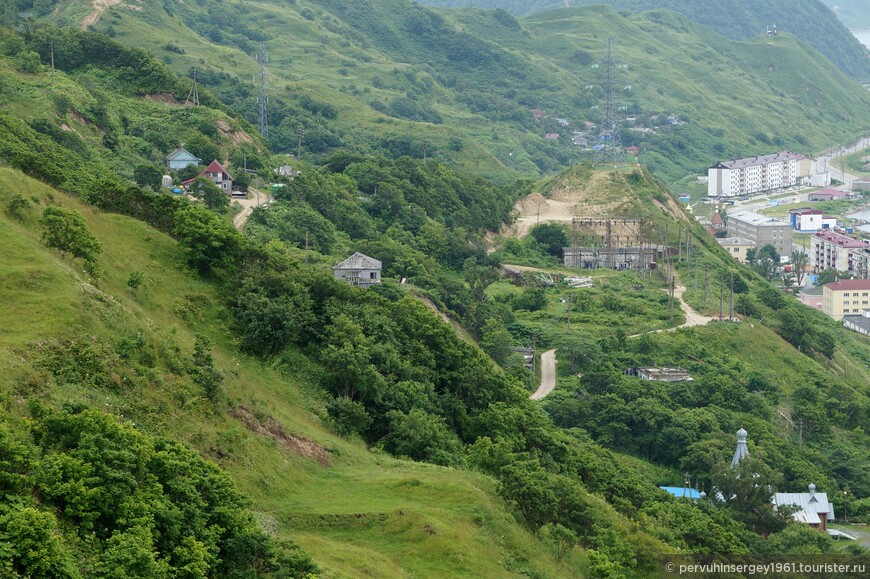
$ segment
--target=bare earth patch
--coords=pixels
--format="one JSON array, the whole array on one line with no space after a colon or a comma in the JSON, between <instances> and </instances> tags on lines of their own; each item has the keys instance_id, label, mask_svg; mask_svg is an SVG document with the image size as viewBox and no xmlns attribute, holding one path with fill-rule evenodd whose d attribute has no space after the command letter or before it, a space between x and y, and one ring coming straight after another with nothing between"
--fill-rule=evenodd
<instances>
[{"instance_id":1,"label":"bare earth patch","mask_svg":"<svg viewBox=\"0 0 870 579\"><path fill-rule=\"evenodd\" d=\"M225 136L229 137L234 145L244 142L250 143L254 140L250 135L243 131L233 131L228 122L219 119L216 123L218 128Z\"/></svg>"},{"instance_id":2,"label":"bare earth patch","mask_svg":"<svg viewBox=\"0 0 870 579\"><path fill-rule=\"evenodd\" d=\"M293 451L301 457L316 460L322 467L330 467L329 452L320 445L302 436L286 433L281 425L273 417L268 417L264 420L259 420L250 410L243 406L237 406L229 414L244 424L246 428L262 436L271 438L284 448Z\"/></svg>"},{"instance_id":3,"label":"bare earth patch","mask_svg":"<svg viewBox=\"0 0 870 579\"><path fill-rule=\"evenodd\" d=\"M117 6L122 6L134 10L141 11L143 7L129 4L122 4L122 0L92 0L93 11L82 19L80 23L82 29L86 29L96 23L108 9Z\"/></svg>"}]
</instances>

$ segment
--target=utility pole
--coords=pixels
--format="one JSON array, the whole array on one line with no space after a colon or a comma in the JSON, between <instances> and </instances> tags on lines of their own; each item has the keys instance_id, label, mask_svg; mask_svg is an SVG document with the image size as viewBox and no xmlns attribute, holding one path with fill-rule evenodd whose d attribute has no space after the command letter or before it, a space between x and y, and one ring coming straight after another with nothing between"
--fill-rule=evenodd
<instances>
[{"instance_id":1,"label":"utility pole","mask_svg":"<svg viewBox=\"0 0 870 579\"><path fill-rule=\"evenodd\" d=\"M706 263L704 265L704 272L703 289L704 293L703 302L703 308L706 309L707 305L708 288L708 284L707 269L708 267Z\"/></svg>"},{"instance_id":2,"label":"utility pole","mask_svg":"<svg viewBox=\"0 0 870 579\"><path fill-rule=\"evenodd\" d=\"M423 161L425 165L425 162L426 164L427 158L428 139L424 140L423 149Z\"/></svg>"},{"instance_id":3,"label":"utility pole","mask_svg":"<svg viewBox=\"0 0 870 579\"><path fill-rule=\"evenodd\" d=\"M304 132L302 127L300 127L297 132L298 136L297 151L297 160L301 160L301 145L302 141L303 133Z\"/></svg>"},{"instance_id":4,"label":"utility pole","mask_svg":"<svg viewBox=\"0 0 870 579\"><path fill-rule=\"evenodd\" d=\"M265 64L268 59L263 42L259 48L257 59L259 66L259 85L258 106L259 128L260 132L264 139L268 140L267 98L266 89L266 81Z\"/></svg>"},{"instance_id":5,"label":"utility pole","mask_svg":"<svg viewBox=\"0 0 870 579\"><path fill-rule=\"evenodd\" d=\"M683 249L682 240L683 240L682 235L682 224L678 224L678 264L682 262Z\"/></svg>"},{"instance_id":6,"label":"utility pole","mask_svg":"<svg viewBox=\"0 0 870 579\"><path fill-rule=\"evenodd\" d=\"M572 296L573 294L569 292L568 297L567 326L568 333L570 334L571 330L571 314L572 300Z\"/></svg>"},{"instance_id":7,"label":"utility pole","mask_svg":"<svg viewBox=\"0 0 870 579\"><path fill-rule=\"evenodd\" d=\"M724 317L724 279L721 273L719 277L720 295L720 304L719 321L722 321Z\"/></svg>"},{"instance_id":8,"label":"utility pole","mask_svg":"<svg viewBox=\"0 0 870 579\"><path fill-rule=\"evenodd\" d=\"M50 45L50 49L51 71L51 84L53 87L55 80L55 73L54 50L54 45L53 41Z\"/></svg>"},{"instance_id":9,"label":"utility pole","mask_svg":"<svg viewBox=\"0 0 870 579\"><path fill-rule=\"evenodd\" d=\"M734 293L733 272L730 276L730 292L729 315L729 321L734 321Z\"/></svg>"},{"instance_id":10,"label":"utility pole","mask_svg":"<svg viewBox=\"0 0 870 579\"><path fill-rule=\"evenodd\" d=\"M306 230L305 235L305 247L306 263L310 262L309 261L309 240L308 238L309 234L308 230Z\"/></svg>"},{"instance_id":11,"label":"utility pole","mask_svg":"<svg viewBox=\"0 0 870 579\"><path fill-rule=\"evenodd\" d=\"M536 370L536 342L537 334L533 333L531 334L532 344L532 365L530 381L532 390L536 390L535 386Z\"/></svg>"}]
</instances>

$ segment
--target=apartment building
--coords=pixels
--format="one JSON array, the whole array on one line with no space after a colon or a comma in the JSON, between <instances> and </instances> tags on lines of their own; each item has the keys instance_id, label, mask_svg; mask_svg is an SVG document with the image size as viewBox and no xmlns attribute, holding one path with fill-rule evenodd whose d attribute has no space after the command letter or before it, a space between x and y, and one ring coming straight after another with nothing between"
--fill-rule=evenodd
<instances>
[{"instance_id":1,"label":"apartment building","mask_svg":"<svg viewBox=\"0 0 870 579\"><path fill-rule=\"evenodd\" d=\"M866 273L862 276L862 270L866 271L866 265L863 265L859 257L864 255L865 250L870 249L870 242L864 241L831 230L819 230L811 238L811 243L809 257L810 266L817 272L827 269L834 269L841 272L847 272L860 277L866 277Z\"/></svg>"},{"instance_id":2,"label":"apartment building","mask_svg":"<svg viewBox=\"0 0 870 579\"><path fill-rule=\"evenodd\" d=\"M730 237L726 238L721 238L717 239L718 242L729 255L740 263L745 263L748 250L755 247L755 243L751 241L738 237Z\"/></svg>"},{"instance_id":3,"label":"apartment building","mask_svg":"<svg viewBox=\"0 0 870 579\"><path fill-rule=\"evenodd\" d=\"M788 151L784 151L774 154L720 162L708 169L708 196L716 198L740 196L797 185L801 178L811 176L812 163L804 161L807 157Z\"/></svg>"},{"instance_id":4,"label":"apartment building","mask_svg":"<svg viewBox=\"0 0 870 579\"><path fill-rule=\"evenodd\" d=\"M845 315L859 315L865 310L870 310L870 279L851 279L828 283L823 286L823 312L837 320L842 320Z\"/></svg>"},{"instance_id":5,"label":"apartment building","mask_svg":"<svg viewBox=\"0 0 870 579\"><path fill-rule=\"evenodd\" d=\"M726 223L729 237L738 237L753 243L759 248L768 244L773 245L779 255L792 255L792 228L790 224L784 221L748 211L737 211L726 215Z\"/></svg>"}]
</instances>

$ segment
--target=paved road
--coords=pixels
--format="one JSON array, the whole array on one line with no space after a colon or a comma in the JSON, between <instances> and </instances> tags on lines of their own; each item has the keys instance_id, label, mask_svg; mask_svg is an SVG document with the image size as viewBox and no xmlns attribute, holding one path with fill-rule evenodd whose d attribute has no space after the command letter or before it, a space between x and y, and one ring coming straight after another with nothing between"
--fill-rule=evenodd
<instances>
[{"instance_id":1,"label":"paved road","mask_svg":"<svg viewBox=\"0 0 870 579\"><path fill-rule=\"evenodd\" d=\"M554 390L556 383L556 359L555 354L556 350L552 349L541 354L541 383L536 392L530 395L530 399L535 400L541 400Z\"/></svg>"},{"instance_id":2,"label":"paved road","mask_svg":"<svg viewBox=\"0 0 870 579\"><path fill-rule=\"evenodd\" d=\"M253 198L239 199L237 200L244 209L233 218L233 225L238 231L242 231L254 208L260 205L264 205L269 203L270 199L268 195L253 188L249 188L251 194L253 194Z\"/></svg>"}]
</instances>

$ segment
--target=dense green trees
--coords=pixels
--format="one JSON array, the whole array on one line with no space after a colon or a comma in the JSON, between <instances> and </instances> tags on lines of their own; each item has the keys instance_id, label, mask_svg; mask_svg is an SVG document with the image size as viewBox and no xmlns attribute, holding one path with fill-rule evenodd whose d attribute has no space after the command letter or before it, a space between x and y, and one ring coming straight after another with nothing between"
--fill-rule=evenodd
<instances>
[{"instance_id":1,"label":"dense green trees","mask_svg":"<svg viewBox=\"0 0 870 579\"><path fill-rule=\"evenodd\" d=\"M80 213L55 205L44 208L40 223L43 228L43 241L50 247L56 248L63 254L68 254L83 260L90 272L95 270L97 257L102 250L101 243L89 230L83 216Z\"/></svg>"},{"instance_id":2,"label":"dense green trees","mask_svg":"<svg viewBox=\"0 0 870 579\"><path fill-rule=\"evenodd\" d=\"M219 469L182 445L148 436L106 414L90 410L79 412L58 411L33 403L28 437L0 425L0 456L4 462L1 485L7 503L0 511L0 572L9 576L50 577L80 577L96 573L107 576L171 577L242 577L274 574L299 577L315 567L291 545L280 545L265 535L247 509L248 504Z\"/></svg>"},{"instance_id":3,"label":"dense green trees","mask_svg":"<svg viewBox=\"0 0 870 579\"><path fill-rule=\"evenodd\" d=\"M231 225L204 207L197 205L189 205L178 209L175 214L173 232L182 244L187 254L188 262L193 266L204 272L211 268L225 267L232 264L237 256L241 245L241 238Z\"/></svg>"}]
</instances>

